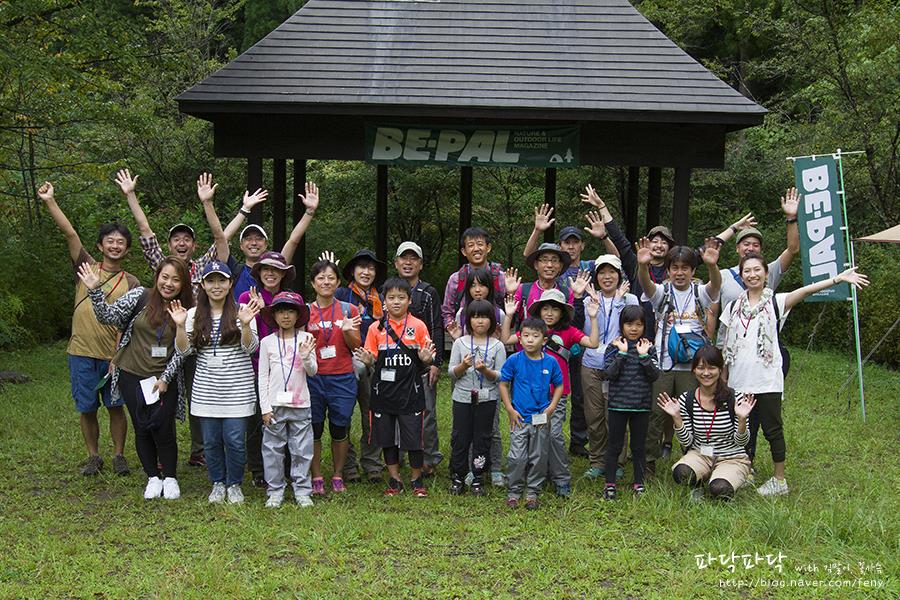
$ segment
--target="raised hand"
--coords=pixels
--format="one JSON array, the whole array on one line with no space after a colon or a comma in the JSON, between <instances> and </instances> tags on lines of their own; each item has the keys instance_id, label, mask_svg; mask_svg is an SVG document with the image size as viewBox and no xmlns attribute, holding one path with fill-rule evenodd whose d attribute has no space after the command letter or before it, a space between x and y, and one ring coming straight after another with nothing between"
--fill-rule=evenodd
<instances>
[{"instance_id":1,"label":"raised hand","mask_svg":"<svg viewBox=\"0 0 900 600\"><path fill-rule=\"evenodd\" d=\"M792 219L797 217L799 204L799 194L797 188L791 186L780 199L782 209L786 217Z\"/></svg>"},{"instance_id":2,"label":"raised hand","mask_svg":"<svg viewBox=\"0 0 900 600\"><path fill-rule=\"evenodd\" d=\"M306 209L311 214L317 210L319 203L319 197L318 188L316 184L312 182L307 182L305 185L305 195L298 195Z\"/></svg>"},{"instance_id":3,"label":"raised hand","mask_svg":"<svg viewBox=\"0 0 900 600\"><path fill-rule=\"evenodd\" d=\"M618 336L612 341L612 345L620 351L623 352L628 352L628 344L624 337Z\"/></svg>"},{"instance_id":4,"label":"raised hand","mask_svg":"<svg viewBox=\"0 0 900 600\"><path fill-rule=\"evenodd\" d=\"M597 290L594 285L592 281L588 286L586 290L587 294L595 304L600 304L600 294L598 290Z\"/></svg>"},{"instance_id":5,"label":"raised hand","mask_svg":"<svg viewBox=\"0 0 900 600\"><path fill-rule=\"evenodd\" d=\"M657 402L658 406L667 414L673 417L678 417L680 412L679 402L673 399L666 393L664 392L659 394Z\"/></svg>"},{"instance_id":6,"label":"raised hand","mask_svg":"<svg viewBox=\"0 0 900 600\"><path fill-rule=\"evenodd\" d=\"M626 279L623 278L621 285L617 289L615 295L616 300L621 299L630 291L630 282Z\"/></svg>"},{"instance_id":7,"label":"raised hand","mask_svg":"<svg viewBox=\"0 0 900 600\"><path fill-rule=\"evenodd\" d=\"M360 346L353 351L353 355L367 366L371 366L375 362L375 357L372 353L362 346Z\"/></svg>"},{"instance_id":8,"label":"raised hand","mask_svg":"<svg viewBox=\"0 0 900 600\"><path fill-rule=\"evenodd\" d=\"M858 267L854 267L849 269L848 269L841 273L835 278L839 282L843 281L848 283L859 289L868 286L870 282L866 275L857 272Z\"/></svg>"},{"instance_id":9,"label":"raised hand","mask_svg":"<svg viewBox=\"0 0 900 600\"><path fill-rule=\"evenodd\" d=\"M263 306L258 297L251 297L247 303L240 306L238 313L238 318L243 326L248 326L252 322Z\"/></svg>"},{"instance_id":10,"label":"raised hand","mask_svg":"<svg viewBox=\"0 0 900 600\"><path fill-rule=\"evenodd\" d=\"M84 262L79 265L77 273L79 277L87 289L92 290L98 288L101 284L99 276L94 271L88 263Z\"/></svg>"},{"instance_id":11,"label":"raised hand","mask_svg":"<svg viewBox=\"0 0 900 600\"><path fill-rule=\"evenodd\" d=\"M756 403L755 398L753 394L743 394L742 398L738 399L735 403L734 409L736 417L748 418Z\"/></svg>"},{"instance_id":12,"label":"raised hand","mask_svg":"<svg viewBox=\"0 0 900 600\"><path fill-rule=\"evenodd\" d=\"M342 319L341 330L344 332L350 331L355 329L359 329L362 320L360 315L356 315L352 317L346 317Z\"/></svg>"},{"instance_id":13,"label":"raised hand","mask_svg":"<svg viewBox=\"0 0 900 600\"><path fill-rule=\"evenodd\" d=\"M183 306L180 301L176 299L171 301L167 309L169 315L176 327L181 327L185 325L188 311Z\"/></svg>"},{"instance_id":14,"label":"raised hand","mask_svg":"<svg viewBox=\"0 0 900 600\"><path fill-rule=\"evenodd\" d=\"M599 239L607 236L607 231L601 215L595 211L591 211L586 214L585 217L590 226L582 228L587 232L594 237Z\"/></svg>"},{"instance_id":15,"label":"raised hand","mask_svg":"<svg viewBox=\"0 0 900 600\"><path fill-rule=\"evenodd\" d=\"M504 311L507 317L512 317L516 312L518 308L519 303L512 294L507 294L505 298L504 305Z\"/></svg>"},{"instance_id":16,"label":"raised hand","mask_svg":"<svg viewBox=\"0 0 900 600\"><path fill-rule=\"evenodd\" d=\"M336 259L334 252L326 250L322 252L319 256L317 260L322 261L326 261L334 263L336 265L340 265L340 259Z\"/></svg>"},{"instance_id":17,"label":"raised hand","mask_svg":"<svg viewBox=\"0 0 900 600\"><path fill-rule=\"evenodd\" d=\"M640 338L636 344L636 348L639 354L644 355L648 354L653 345L647 338Z\"/></svg>"},{"instance_id":18,"label":"raised hand","mask_svg":"<svg viewBox=\"0 0 900 600\"><path fill-rule=\"evenodd\" d=\"M197 181L197 194L201 202L209 202L213 199L215 191L219 184L213 184L213 178L212 174L207 172L201 174Z\"/></svg>"},{"instance_id":19,"label":"raised hand","mask_svg":"<svg viewBox=\"0 0 900 600\"><path fill-rule=\"evenodd\" d=\"M303 360L307 359L314 351L316 347L316 341L315 337L310 335L311 336L306 336L300 344L298 350L300 358Z\"/></svg>"},{"instance_id":20,"label":"raised hand","mask_svg":"<svg viewBox=\"0 0 900 600\"><path fill-rule=\"evenodd\" d=\"M429 342L420 348L418 352L419 357L422 362L430 362L433 360L436 353L436 348L433 342L429 340Z\"/></svg>"},{"instance_id":21,"label":"raised hand","mask_svg":"<svg viewBox=\"0 0 900 600\"><path fill-rule=\"evenodd\" d=\"M738 230L742 230L751 227L756 227L757 222L755 218L751 212L750 212L734 223L733 227Z\"/></svg>"},{"instance_id":22,"label":"raised hand","mask_svg":"<svg viewBox=\"0 0 900 600\"><path fill-rule=\"evenodd\" d=\"M605 208L605 204L596 192L592 185L588 184L585 189L587 193L581 194L581 201L592 205L601 210Z\"/></svg>"},{"instance_id":23,"label":"raised hand","mask_svg":"<svg viewBox=\"0 0 900 600\"><path fill-rule=\"evenodd\" d=\"M454 341L462 336L462 329L459 323L455 320L449 323L446 328L447 332L452 337Z\"/></svg>"},{"instance_id":24,"label":"raised hand","mask_svg":"<svg viewBox=\"0 0 900 600\"><path fill-rule=\"evenodd\" d=\"M714 265L718 262L719 256L719 249L720 243L718 239L714 237L707 237L705 240L702 255L703 262L708 265Z\"/></svg>"},{"instance_id":25,"label":"raised hand","mask_svg":"<svg viewBox=\"0 0 900 600\"><path fill-rule=\"evenodd\" d=\"M521 279L518 275L517 268L511 267L504 273L505 279L505 285L507 294L514 294L518 289L521 284Z\"/></svg>"},{"instance_id":26,"label":"raised hand","mask_svg":"<svg viewBox=\"0 0 900 600\"><path fill-rule=\"evenodd\" d=\"M242 206L243 210L248 211L258 204L266 200L268 193L265 189L259 188L252 195L246 190L243 197Z\"/></svg>"},{"instance_id":27,"label":"raised hand","mask_svg":"<svg viewBox=\"0 0 900 600\"><path fill-rule=\"evenodd\" d=\"M134 193L139 176L135 175L133 178L128 169L121 169L116 174L115 181L119 186L123 194L127 195L133 193Z\"/></svg>"},{"instance_id":28,"label":"raised hand","mask_svg":"<svg viewBox=\"0 0 900 600\"><path fill-rule=\"evenodd\" d=\"M582 270L580 270L574 279L570 277L568 279L569 286L575 297L579 298L583 297L587 288L590 283L590 272Z\"/></svg>"},{"instance_id":29,"label":"raised hand","mask_svg":"<svg viewBox=\"0 0 900 600\"><path fill-rule=\"evenodd\" d=\"M259 304L260 308L265 307L265 300L258 292L256 286L251 286L249 290L249 295L251 300L255 300Z\"/></svg>"},{"instance_id":30,"label":"raised hand","mask_svg":"<svg viewBox=\"0 0 900 600\"><path fill-rule=\"evenodd\" d=\"M534 208L534 226L536 230L542 232L547 230L552 226L555 221L551 216L555 209L548 204L542 204Z\"/></svg>"},{"instance_id":31,"label":"raised hand","mask_svg":"<svg viewBox=\"0 0 900 600\"><path fill-rule=\"evenodd\" d=\"M38 189L37 192L38 196L44 201L46 202L54 200L54 190L53 185L49 181L45 181Z\"/></svg>"},{"instance_id":32,"label":"raised hand","mask_svg":"<svg viewBox=\"0 0 900 600\"><path fill-rule=\"evenodd\" d=\"M652 260L652 256L650 248L650 241L647 237L642 237L635 244L637 260L639 264L650 264Z\"/></svg>"}]
</instances>

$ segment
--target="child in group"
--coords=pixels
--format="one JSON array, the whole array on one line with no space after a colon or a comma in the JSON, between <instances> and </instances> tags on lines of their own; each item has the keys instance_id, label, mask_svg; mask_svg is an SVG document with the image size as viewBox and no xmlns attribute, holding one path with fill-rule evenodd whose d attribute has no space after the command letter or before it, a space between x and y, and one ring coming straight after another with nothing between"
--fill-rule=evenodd
<instances>
[{"instance_id":1,"label":"child in group","mask_svg":"<svg viewBox=\"0 0 900 600\"><path fill-rule=\"evenodd\" d=\"M627 305L621 312L619 322L622 335L614 339L606 349L605 358L605 376L609 384L607 421L609 434L606 451L604 496L606 500L616 500L616 473L618 457L622 450L627 426L631 433L630 440L633 469L633 492L640 497L644 492L645 441L652 404L652 384L660 375L654 344L643 336L646 329L646 320L643 308L638 305Z\"/></svg>"},{"instance_id":2,"label":"child in group","mask_svg":"<svg viewBox=\"0 0 900 600\"><path fill-rule=\"evenodd\" d=\"M539 299L528 308L528 314L533 318L540 318L548 327L548 337L545 349L549 355L556 360L563 376L563 393L553 414L550 425L550 440L548 474L555 486L557 496L566 497L571 494L571 477L563 429L566 413L566 397L570 394L569 360L572 347L577 344L584 348L597 348L599 344L599 302L595 301L585 309L592 323L591 335L585 335L578 326L573 326L574 307L567 302L562 291L555 289L544 290ZM505 306L508 318L504 323L501 340L508 344L521 343L518 336L509 334L509 324L519 304L513 297L508 296ZM572 282L572 293L580 299L587 290L588 279L580 277Z\"/></svg>"},{"instance_id":3,"label":"child in group","mask_svg":"<svg viewBox=\"0 0 900 600\"><path fill-rule=\"evenodd\" d=\"M416 497L427 497L427 492L421 477L424 460L424 435L425 399L422 375L432 362L435 351L426 324L407 312L411 301L409 284L405 279L394 277L385 282L383 289L386 318L369 330L364 347L354 354L367 366L374 366L370 399L371 442L383 449L384 460L390 476L388 487L383 494L393 497L404 490L399 473L399 455L401 449L407 451L411 470L411 486ZM399 447L396 441L399 426Z\"/></svg>"},{"instance_id":4,"label":"child in group","mask_svg":"<svg viewBox=\"0 0 900 600\"><path fill-rule=\"evenodd\" d=\"M309 309L300 295L288 290L275 295L270 305L261 310L262 318L274 332L261 340L259 345L258 382L261 414L264 427L262 441L262 456L268 496L266 507L277 508L282 504L285 486L285 446L290 454L290 474L296 503L302 507L312 507L310 468L313 455L313 436L311 422L310 396L306 378L317 373L316 338L302 329L309 320Z\"/></svg>"},{"instance_id":5,"label":"child in group","mask_svg":"<svg viewBox=\"0 0 900 600\"><path fill-rule=\"evenodd\" d=\"M545 481L549 454L549 418L554 412L563 395L563 375L558 362L543 351L549 331L545 322L536 318L528 318L523 322L519 334L520 343L523 349L506 360L501 370L500 381L500 395L510 420L510 446L507 462L508 494L506 503L509 508L517 508L523 491L526 495L526 509L533 510L539 507L538 495Z\"/></svg>"},{"instance_id":6,"label":"child in group","mask_svg":"<svg viewBox=\"0 0 900 600\"><path fill-rule=\"evenodd\" d=\"M456 272L449 277L445 288L444 299L441 309L445 329L452 322L460 309L465 293L465 283L471 270L478 268L485 268L490 273L495 293L494 297L497 303L501 302L505 284L503 270L499 263L489 262L488 258L492 247L490 233L479 227L468 227L462 234L460 238L460 252L468 261Z\"/></svg>"},{"instance_id":7,"label":"child in group","mask_svg":"<svg viewBox=\"0 0 900 600\"><path fill-rule=\"evenodd\" d=\"M250 357L259 345L255 317L264 304L253 289L249 303L238 306L232 296L233 279L231 272L223 262L216 260L208 263L204 268L196 306L187 310L182 307L169 311L177 327L175 343L176 351L182 355L197 354L197 364L191 394L190 412L200 418L208 474L213 486L208 499L210 503L223 503L227 497L228 503L241 504L244 498L241 487L246 461L245 435L248 417L254 414L256 401L253 366Z\"/></svg>"},{"instance_id":8,"label":"child in group","mask_svg":"<svg viewBox=\"0 0 900 600\"><path fill-rule=\"evenodd\" d=\"M473 495L479 496L483 494L483 473L491 469L494 463L489 457L492 433L498 408L499 389L497 383L506 354L504 345L493 337L497 326L494 304L484 299L469 302L466 307L466 330L471 333L454 340L448 369L454 384L452 395L453 416L450 494L460 495L465 489L464 479L468 473L473 473L470 488ZM472 456L469 462L470 447Z\"/></svg>"}]
</instances>

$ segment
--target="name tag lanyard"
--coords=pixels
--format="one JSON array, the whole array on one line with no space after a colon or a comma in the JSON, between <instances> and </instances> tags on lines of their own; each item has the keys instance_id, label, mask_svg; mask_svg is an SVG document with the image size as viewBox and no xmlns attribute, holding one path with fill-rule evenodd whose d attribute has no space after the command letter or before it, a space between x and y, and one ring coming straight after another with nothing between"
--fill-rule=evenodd
<instances>
[{"instance_id":1,"label":"name tag lanyard","mask_svg":"<svg viewBox=\"0 0 900 600\"><path fill-rule=\"evenodd\" d=\"M289 369L285 375L284 362L284 357L286 353L286 347L282 348L284 341L280 335L278 346L281 369L284 383L283 390L287 392L288 384L291 377L296 359L297 347L297 339L298 337L295 333L293 340L293 353L291 359L291 364Z\"/></svg>"},{"instance_id":2,"label":"name tag lanyard","mask_svg":"<svg viewBox=\"0 0 900 600\"><path fill-rule=\"evenodd\" d=\"M156 329L156 345L151 347L151 358L164 358L168 353L166 347L162 346L161 342L164 331L165 331L166 326L165 324L160 327Z\"/></svg>"},{"instance_id":3,"label":"name tag lanyard","mask_svg":"<svg viewBox=\"0 0 900 600\"><path fill-rule=\"evenodd\" d=\"M604 298L600 294L600 305L601 311L606 315L605 323L605 327L603 335L603 344L604 346L608 344L608 333L609 333L611 317L615 301L615 298L610 300L610 306L608 312L606 311Z\"/></svg>"},{"instance_id":4,"label":"name tag lanyard","mask_svg":"<svg viewBox=\"0 0 900 600\"><path fill-rule=\"evenodd\" d=\"M323 326L324 321L322 309L317 301L315 304L319 317L319 326L322 332L323 338L324 346L328 346L334 329L334 324L335 308L337 301L332 300L331 309L331 313L328 321L329 325L327 328Z\"/></svg>"},{"instance_id":5,"label":"name tag lanyard","mask_svg":"<svg viewBox=\"0 0 900 600\"><path fill-rule=\"evenodd\" d=\"M218 319L216 330L214 335L211 340L212 344L213 353L213 357L216 357L216 353L218 344L220 339L222 318L224 318L224 314Z\"/></svg>"},{"instance_id":6,"label":"name tag lanyard","mask_svg":"<svg viewBox=\"0 0 900 600\"><path fill-rule=\"evenodd\" d=\"M716 404L713 412L712 419L706 433L706 439L707 445L710 441L711 431L716 419L718 405ZM704 410L700 401L699 392L699 387L695 392L695 396L699 409Z\"/></svg>"},{"instance_id":7,"label":"name tag lanyard","mask_svg":"<svg viewBox=\"0 0 900 600\"><path fill-rule=\"evenodd\" d=\"M473 357L473 370L474 368L475 347L474 340L474 335L470 335L470 353ZM486 339L484 355L484 360L486 364L488 356L488 352L490 339L489 335ZM479 389L483 388L484 377L482 373L475 368L479 381Z\"/></svg>"},{"instance_id":8,"label":"name tag lanyard","mask_svg":"<svg viewBox=\"0 0 900 600\"><path fill-rule=\"evenodd\" d=\"M673 285L672 294L672 299L675 309L675 318L679 323L679 324L684 322L684 319L682 317L687 306L688 301L692 298L692 291L689 287L688 293L680 310L678 304L678 299L676 291Z\"/></svg>"}]
</instances>

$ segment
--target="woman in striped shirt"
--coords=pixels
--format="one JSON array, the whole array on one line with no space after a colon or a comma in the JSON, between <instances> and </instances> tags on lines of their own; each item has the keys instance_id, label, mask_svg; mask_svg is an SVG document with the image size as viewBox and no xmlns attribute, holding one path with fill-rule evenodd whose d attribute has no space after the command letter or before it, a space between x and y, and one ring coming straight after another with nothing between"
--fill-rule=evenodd
<instances>
[{"instance_id":1,"label":"woman in striped shirt","mask_svg":"<svg viewBox=\"0 0 900 600\"><path fill-rule=\"evenodd\" d=\"M713 346L704 346L696 352L691 365L692 372L699 385L693 390L685 392L676 401L664 392L659 395L658 406L673 418L676 437L686 451L684 455L673 467L673 477L677 483L684 483L697 487L691 498L699 499L702 495L702 481L709 480L709 493L716 498L727 500L744 484L750 472L751 463L745 451L749 436L747 427L748 417L755 403L754 395L737 393L728 387L723 377L724 359L720 350Z\"/></svg>"}]
</instances>

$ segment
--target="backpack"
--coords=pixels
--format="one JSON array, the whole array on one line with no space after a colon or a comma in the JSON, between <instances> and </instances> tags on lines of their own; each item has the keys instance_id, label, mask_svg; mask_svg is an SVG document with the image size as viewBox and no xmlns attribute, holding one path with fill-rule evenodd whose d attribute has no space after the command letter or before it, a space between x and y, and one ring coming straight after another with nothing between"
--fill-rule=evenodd
<instances>
[{"instance_id":1,"label":"backpack","mask_svg":"<svg viewBox=\"0 0 900 600\"><path fill-rule=\"evenodd\" d=\"M706 317L701 307L698 282L692 281L691 286L694 295L695 309L698 320L704 324L703 332L699 334L693 333L679 333L674 327L670 328L667 344L664 345L660 354L660 364L662 364L663 355L668 351L672 364L667 371L671 371L676 364L688 364L692 361L696 351L710 343L705 331ZM663 285L664 291L663 299L657 312L657 321L662 323L662 333L661 340L666 340L666 331L668 315L674 312L675 308L670 282L666 281Z\"/></svg>"},{"instance_id":2,"label":"backpack","mask_svg":"<svg viewBox=\"0 0 900 600\"><path fill-rule=\"evenodd\" d=\"M781 320L780 312L774 293L771 300L776 318L776 335L778 339L778 345L782 358L782 370L783 376L786 380L790 367L791 358L787 348L782 342L780 333L781 327L780 319Z\"/></svg>"}]
</instances>

